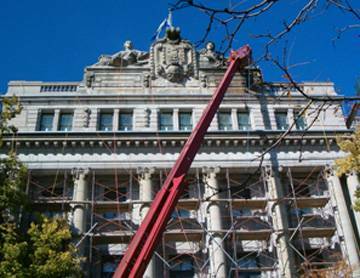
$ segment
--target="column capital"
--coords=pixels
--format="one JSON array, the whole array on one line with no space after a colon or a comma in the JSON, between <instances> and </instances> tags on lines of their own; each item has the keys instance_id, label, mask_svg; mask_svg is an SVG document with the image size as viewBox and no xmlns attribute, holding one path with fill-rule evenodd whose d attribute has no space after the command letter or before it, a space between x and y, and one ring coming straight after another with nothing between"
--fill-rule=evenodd
<instances>
[{"instance_id":1,"label":"column capital","mask_svg":"<svg viewBox=\"0 0 360 278\"><path fill-rule=\"evenodd\" d=\"M268 179L266 178L270 178L274 177L274 171L271 165L265 165L263 168L263 173L265 178Z\"/></svg>"},{"instance_id":2,"label":"column capital","mask_svg":"<svg viewBox=\"0 0 360 278\"><path fill-rule=\"evenodd\" d=\"M336 167L333 165L327 164L324 169L324 171L323 169L326 178L331 178L329 177L337 176L336 173Z\"/></svg>"},{"instance_id":3,"label":"column capital","mask_svg":"<svg viewBox=\"0 0 360 278\"><path fill-rule=\"evenodd\" d=\"M78 180L82 175L82 178L84 178L90 173L90 169L88 168L73 168L71 172L71 175L72 173L74 179Z\"/></svg>"},{"instance_id":4,"label":"column capital","mask_svg":"<svg viewBox=\"0 0 360 278\"><path fill-rule=\"evenodd\" d=\"M214 167L203 167L202 170L203 175L207 177L214 176L214 177L221 172L221 168L218 166Z\"/></svg>"},{"instance_id":5,"label":"column capital","mask_svg":"<svg viewBox=\"0 0 360 278\"><path fill-rule=\"evenodd\" d=\"M151 177L155 172L155 168L153 167L140 167L136 169L136 173L139 175L140 179L150 179Z\"/></svg>"},{"instance_id":6,"label":"column capital","mask_svg":"<svg viewBox=\"0 0 360 278\"><path fill-rule=\"evenodd\" d=\"M349 177L356 176L357 178L357 172L353 170L352 171L346 172L346 176Z\"/></svg>"}]
</instances>

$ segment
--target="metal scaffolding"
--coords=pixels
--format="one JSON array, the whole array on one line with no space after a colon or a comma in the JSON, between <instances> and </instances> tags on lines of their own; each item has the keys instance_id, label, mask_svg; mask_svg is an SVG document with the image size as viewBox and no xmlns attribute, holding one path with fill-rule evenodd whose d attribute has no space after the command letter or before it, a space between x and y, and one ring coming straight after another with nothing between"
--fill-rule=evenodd
<instances>
[{"instance_id":1,"label":"metal scaffolding","mask_svg":"<svg viewBox=\"0 0 360 278\"><path fill-rule=\"evenodd\" d=\"M288 246L295 262L295 272L304 275L337 267L346 255L341 247L341 237L338 230L341 226L337 225L333 210L336 204L332 203L329 189L321 168L314 168L308 172L285 168L279 174L280 185L285 193L281 198L275 199L271 196L265 169L260 176L250 176L239 169L222 169L216 176L218 188L211 188L204 177L204 169L195 168L191 170L186 179L188 186L181 198L163 234L160 246L156 251L153 259L157 269L163 277L176 277L180 272L207 278L214 274L214 254L223 253L228 277L246 277L246 275L260 275L268 277L276 277L282 267L277 251L281 233L287 234L289 239ZM85 254L88 258L88 264L94 277L110 275L121 258L131 238L141 222L140 210L151 202L142 200L137 169L125 172L119 170L112 174L103 174L99 171L92 171L88 176L89 195L86 200L75 202L72 198L74 187L67 171L60 172L53 176L37 175L34 170L29 177L29 193L33 201L34 209L44 212L50 217L64 212L70 220L73 207L80 204L86 207L87 232L78 239L86 245ZM221 210L221 229L213 230L210 221L213 216L208 208L215 205ZM154 194L166 175L166 168L151 174ZM288 223L288 230L278 231L274 225L274 217L284 217ZM286 215L274 215L274 207L281 204L286 208Z\"/></svg>"}]
</instances>

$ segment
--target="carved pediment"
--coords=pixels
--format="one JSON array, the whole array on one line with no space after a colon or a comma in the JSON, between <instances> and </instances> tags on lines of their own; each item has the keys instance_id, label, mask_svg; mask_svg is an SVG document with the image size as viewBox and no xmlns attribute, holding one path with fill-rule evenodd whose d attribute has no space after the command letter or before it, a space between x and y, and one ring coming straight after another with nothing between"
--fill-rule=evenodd
<instances>
[{"instance_id":1,"label":"carved pediment","mask_svg":"<svg viewBox=\"0 0 360 278\"><path fill-rule=\"evenodd\" d=\"M151 77L154 79L161 77L175 83L181 83L190 78L198 79L198 65L196 57L196 51L192 44L188 41L180 39L180 28L173 28L168 29L165 38L157 41L153 44L150 50L150 55Z\"/></svg>"}]
</instances>

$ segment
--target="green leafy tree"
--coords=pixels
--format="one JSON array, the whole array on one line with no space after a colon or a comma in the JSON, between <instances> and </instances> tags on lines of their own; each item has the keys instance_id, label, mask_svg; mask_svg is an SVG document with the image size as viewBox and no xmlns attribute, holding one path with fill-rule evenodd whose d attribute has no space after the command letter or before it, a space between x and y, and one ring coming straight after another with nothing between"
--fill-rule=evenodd
<instances>
[{"instance_id":1,"label":"green leafy tree","mask_svg":"<svg viewBox=\"0 0 360 278\"><path fill-rule=\"evenodd\" d=\"M346 157L336 160L337 169L337 173L339 176L353 171L358 174L360 173L360 128L358 128L351 137L347 139L342 138L338 139L338 144L341 150L347 153ZM356 200L354 206L354 210L360 211L360 189L357 189L355 193Z\"/></svg>"},{"instance_id":2,"label":"green leafy tree","mask_svg":"<svg viewBox=\"0 0 360 278\"><path fill-rule=\"evenodd\" d=\"M15 217L19 216L20 208L26 204L26 198L24 191L27 171L23 164L18 161L16 154L11 147L10 150L6 157L0 160L0 224L9 221L16 221ZM15 135L17 128L9 124L9 121L22 111L22 107L19 103L18 99L15 96L11 98L4 98L3 101L2 111L0 115L0 149L4 143L3 139L4 135Z\"/></svg>"},{"instance_id":3,"label":"green leafy tree","mask_svg":"<svg viewBox=\"0 0 360 278\"><path fill-rule=\"evenodd\" d=\"M81 277L80 258L77 256L76 249L71 242L71 235L70 228L65 219L59 218L50 219L42 217L36 222L31 223L30 227L25 233L23 227L20 226L21 220L19 216L29 208L26 195L24 191L26 184L27 169L18 159L15 152L10 145L10 149L6 157L0 159L0 277L53 277ZM9 121L23 110L16 97L3 99L2 111L0 115L0 149L4 144L4 136L10 138L16 134L17 130Z\"/></svg>"},{"instance_id":4,"label":"green leafy tree","mask_svg":"<svg viewBox=\"0 0 360 278\"><path fill-rule=\"evenodd\" d=\"M80 264L80 259L76 254L76 249L71 243L71 233L68 225L65 219L61 218L56 218L50 219L42 217L38 224L32 223L26 234L22 235L19 229L13 224L7 223L0 226L0 231L3 238L1 243L0 250L1 261L0 262L0 277L36 277L43 278L50 277L54 278L61 277L81 277L82 275Z\"/></svg>"}]
</instances>

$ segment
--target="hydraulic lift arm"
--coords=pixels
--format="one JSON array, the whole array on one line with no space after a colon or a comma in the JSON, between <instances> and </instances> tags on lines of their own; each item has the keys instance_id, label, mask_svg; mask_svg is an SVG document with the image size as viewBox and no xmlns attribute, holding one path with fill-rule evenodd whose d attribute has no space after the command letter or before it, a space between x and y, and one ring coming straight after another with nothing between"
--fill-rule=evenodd
<instances>
[{"instance_id":1,"label":"hydraulic lift arm","mask_svg":"<svg viewBox=\"0 0 360 278\"><path fill-rule=\"evenodd\" d=\"M141 277L143 274L164 231L170 216L174 209L185 187L183 181L202 143L207 130L223 99L224 95L228 88L236 72L250 63L251 59L251 51L250 46L246 45L236 51L233 51L230 56L229 66L224 76L194 129L183 148L175 164L168 175L161 189L157 194L145 218L130 243L126 252L114 274L113 278Z\"/></svg>"}]
</instances>

